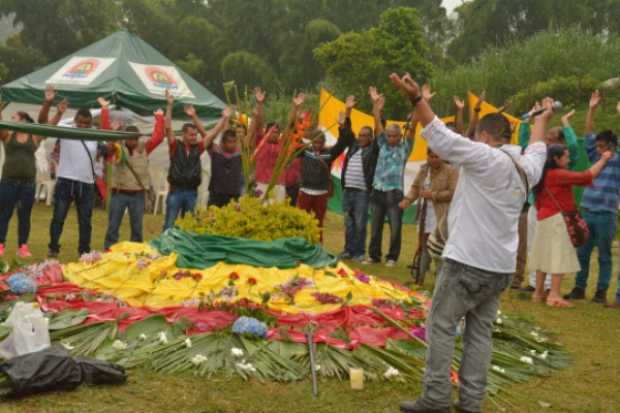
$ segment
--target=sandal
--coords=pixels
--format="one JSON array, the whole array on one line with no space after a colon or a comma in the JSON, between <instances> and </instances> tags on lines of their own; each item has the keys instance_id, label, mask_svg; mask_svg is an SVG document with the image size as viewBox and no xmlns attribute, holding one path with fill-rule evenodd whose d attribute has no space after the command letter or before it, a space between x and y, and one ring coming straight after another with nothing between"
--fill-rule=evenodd
<instances>
[{"instance_id":1,"label":"sandal","mask_svg":"<svg viewBox=\"0 0 620 413\"><path fill-rule=\"evenodd\" d=\"M546 303L547 306L557 308L573 308L574 304L570 303L570 302L560 298L553 298L551 299L547 298Z\"/></svg>"}]
</instances>

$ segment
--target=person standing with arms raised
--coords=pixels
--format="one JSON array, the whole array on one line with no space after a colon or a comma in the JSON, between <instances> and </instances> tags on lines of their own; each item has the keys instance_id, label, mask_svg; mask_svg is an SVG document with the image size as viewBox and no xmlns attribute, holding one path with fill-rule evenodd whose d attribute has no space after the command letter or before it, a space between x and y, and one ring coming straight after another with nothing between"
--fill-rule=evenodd
<instances>
[{"instance_id":1,"label":"person standing with arms raised","mask_svg":"<svg viewBox=\"0 0 620 413\"><path fill-rule=\"evenodd\" d=\"M459 373L459 401L456 407L457 412L480 412L486 391L487 376L492 350L492 324L496 317L501 293L509 286L515 270L518 242L518 220L529 191L539 181L546 158L546 147L542 140L547 123L552 113L552 100L545 99L546 111L538 117L532 135L532 142L522 156L519 146L510 145L511 130L509 121L499 112L483 116L477 128L475 142L449 130L436 116L427 101L423 98L418 84L407 74L402 78L393 73L390 80L409 97L418 119L424 127L422 134L433 152L459 169L459 179L449 214L449 236L443 252L443 264L437 281L427 322L427 338L428 346L423 395L414 402L404 402L400 404L401 411L409 413L450 412L452 388L450 378L455 345L456 326L464 316L466 321L463 336L463 352Z\"/></svg>"}]
</instances>

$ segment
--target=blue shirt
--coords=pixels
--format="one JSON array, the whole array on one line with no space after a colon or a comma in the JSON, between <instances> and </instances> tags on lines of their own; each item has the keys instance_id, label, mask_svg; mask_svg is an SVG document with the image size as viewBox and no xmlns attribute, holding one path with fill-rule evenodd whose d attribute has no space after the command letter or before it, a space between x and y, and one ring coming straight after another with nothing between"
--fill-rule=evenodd
<instances>
[{"instance_id":1,"label":"blue shirt","mask_svg":"<svg viewBox=\"0 0 620 413\"><path fill-rule=\"evenodd\" d=\"M595 178L592 185L586 188L583 194L581 203L581 207L592 211L617 213L618 207L620 200L620 155L616 154L613 158L609 160L607 164L598 177ZM592 133L585 136L585 147L590 162L595 163L601 158L596 149L595 141L596 135Z\"/></svg>"},{"instance_id":2,"label":"blue shirt","mask_svg":"<svg viewBox=\"0 0 620 413\"><path fill-rule=\"evenodd\" d=\"M394 146L389 146L385 133L378 135L378 143L380 150L374 177L373 186L376 190L385 191L398 190L403 191L404 185L404 173L406 164L413 148L413 139L407 139Z\"/></svg>"}]
</instances>

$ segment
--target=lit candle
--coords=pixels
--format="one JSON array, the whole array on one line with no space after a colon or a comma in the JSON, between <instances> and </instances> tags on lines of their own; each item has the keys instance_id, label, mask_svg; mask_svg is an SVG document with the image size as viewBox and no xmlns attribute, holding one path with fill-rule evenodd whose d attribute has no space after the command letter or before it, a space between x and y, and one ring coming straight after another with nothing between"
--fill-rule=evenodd
<instances>
[{"instance_id":1,"label":"lit candle","mask_svg":"<svg viewBox=\"0 0 620 413\"><path fill-rule=\"evenodd\" d=\"M364 370L361 368L350 368L349 372L350 374L350 381L351 389L356 390L362 390L364 387Z\"/></svg>"}]
</instances>

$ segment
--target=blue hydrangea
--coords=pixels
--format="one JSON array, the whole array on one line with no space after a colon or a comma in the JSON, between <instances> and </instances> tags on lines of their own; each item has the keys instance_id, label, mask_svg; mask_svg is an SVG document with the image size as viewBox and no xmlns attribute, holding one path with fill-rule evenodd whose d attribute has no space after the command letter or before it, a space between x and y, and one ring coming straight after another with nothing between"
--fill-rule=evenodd
<instances>
[{"instance_id":1,"label":"blue hydrangea","mask_svg":"<svg viewBox=\"0 0 620 413\"><path fill-rule=\"evenodd\" d=\"M260 321L255 318L243 316L237 319L234 323L232 327L232 332L237 334L249 336L254 337L265 338L267 335L267 325Z\"/></svg>"},{"instance_id":2,"label":"blue hydrangea","mask_svg":"<svg viewBox=\"0 0 620 413\"><path fill-rule=\"evenodd\" d=\"M7 283L11 292L18 295L27 294L32 293L32 294L36 293L37 289L37 285L35 281L24 273L19 272L12 275L8 278Z\"/></svg>"}]
</instances>

